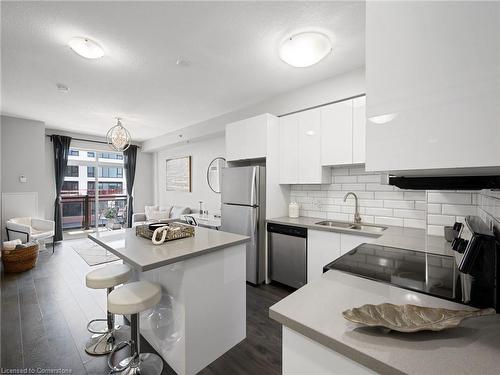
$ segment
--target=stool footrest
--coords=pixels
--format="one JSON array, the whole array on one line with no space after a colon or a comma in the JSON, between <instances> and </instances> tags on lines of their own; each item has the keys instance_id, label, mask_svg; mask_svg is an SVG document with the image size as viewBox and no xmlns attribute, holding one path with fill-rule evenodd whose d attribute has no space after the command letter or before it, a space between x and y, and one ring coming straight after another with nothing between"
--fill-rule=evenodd
<instances>
[{"instance_id":1,"label":"stool footrest","mask_svg":"<svg viewBox=\"0 0 500 375\"><path fill-rule=\"evenodd\" d=\"M90 333L97 334L102 334L111 333L109 332L113 331L108 328L108 323L107 319L92 319L87 325L87 329ZM96 329L91 326L95 323L97 322L104 322L106 328L102 329Z\"/></svg>"}]
</instances>

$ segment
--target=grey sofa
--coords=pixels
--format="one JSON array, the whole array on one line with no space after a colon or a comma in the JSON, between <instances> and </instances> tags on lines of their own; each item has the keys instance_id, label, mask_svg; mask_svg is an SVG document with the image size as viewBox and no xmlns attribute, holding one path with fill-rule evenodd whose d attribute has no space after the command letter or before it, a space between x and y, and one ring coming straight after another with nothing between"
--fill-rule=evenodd
<instances>
[{"instance_id":1,"label":"grey sofa","mask_svg":"<svg viewBox=\"0 0 500 375\"><path fill-rule=\"evenodd\" d=\"M183 215L191 213L191 209L189 207L183 206L178 206L174 205L171 210L170 213L169 218L172 219L177 219L181 217L181 215ZM132 226L134 227L138 225L140 225L147 222L147 218L146 213L135 213L132 217Z\"/></svg>"}]
</instances>

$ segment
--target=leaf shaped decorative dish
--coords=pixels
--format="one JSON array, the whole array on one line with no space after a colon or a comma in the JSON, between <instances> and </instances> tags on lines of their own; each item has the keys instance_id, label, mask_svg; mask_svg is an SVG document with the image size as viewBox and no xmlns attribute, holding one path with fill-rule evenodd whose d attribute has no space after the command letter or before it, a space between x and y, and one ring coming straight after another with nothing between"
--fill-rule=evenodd
<instances>
[{"instance_id":1,"label":"leaf shaped decorative dish","mask_svg":"<svg viewBox=\"0 0 500 375\"><path fill-rule=\"evenodd\" d=\"M492 308L477 310L453 310L441 308L432 308L408 304L404 305L397 305L386 303L376 305L367 304L360 307L347 310L342 313L345 319L350 321L368 326L375 326L384 327L396 331L407 333L428 330L437 331L458 326L466 318L476 317L495 314L496 310Z\"/></svg>"}]
</instances>

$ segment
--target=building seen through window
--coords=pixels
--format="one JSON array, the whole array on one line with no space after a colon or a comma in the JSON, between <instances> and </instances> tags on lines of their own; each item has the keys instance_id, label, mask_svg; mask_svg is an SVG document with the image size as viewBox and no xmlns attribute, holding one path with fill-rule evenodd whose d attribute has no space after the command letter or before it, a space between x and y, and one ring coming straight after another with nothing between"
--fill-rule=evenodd
<instances>
[{"instance_id":1,"label":"building seen through window","mask_svg":"<svg viewBox=\"0 0 500 375\"><path fill-rule=\"evenodd\" d=\"M106 225L105 211L111 206L118 207L122 221L127 202L126 189L126 181L124 173L123 154L118 152L99 151L80 149L70 149L69 164L65 172L65 177L62 188L63 224L64 229L86 228L87 229L96 225Z\"/></svg>"}]
</instances>

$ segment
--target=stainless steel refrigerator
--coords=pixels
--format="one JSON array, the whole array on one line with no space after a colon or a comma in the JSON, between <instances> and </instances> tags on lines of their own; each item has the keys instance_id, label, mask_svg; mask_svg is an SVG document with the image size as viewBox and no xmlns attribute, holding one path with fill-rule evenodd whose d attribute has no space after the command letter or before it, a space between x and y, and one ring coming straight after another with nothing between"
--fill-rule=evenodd
<instances>
[{"instance_id":1,"label":"stainless steel refrigerator","mask_svg":"<svg viewBox=\"0 0 500 375\"><path fill-rule=\"evenodd\" d=\"M250 166L248 167L222 168L221 193L222 206L221 211L222 231L249 236L250 240L246 245L246 278L248 282L255 284L262 283L265 279L265 166Z\"/></svg>"}]
</instances>

